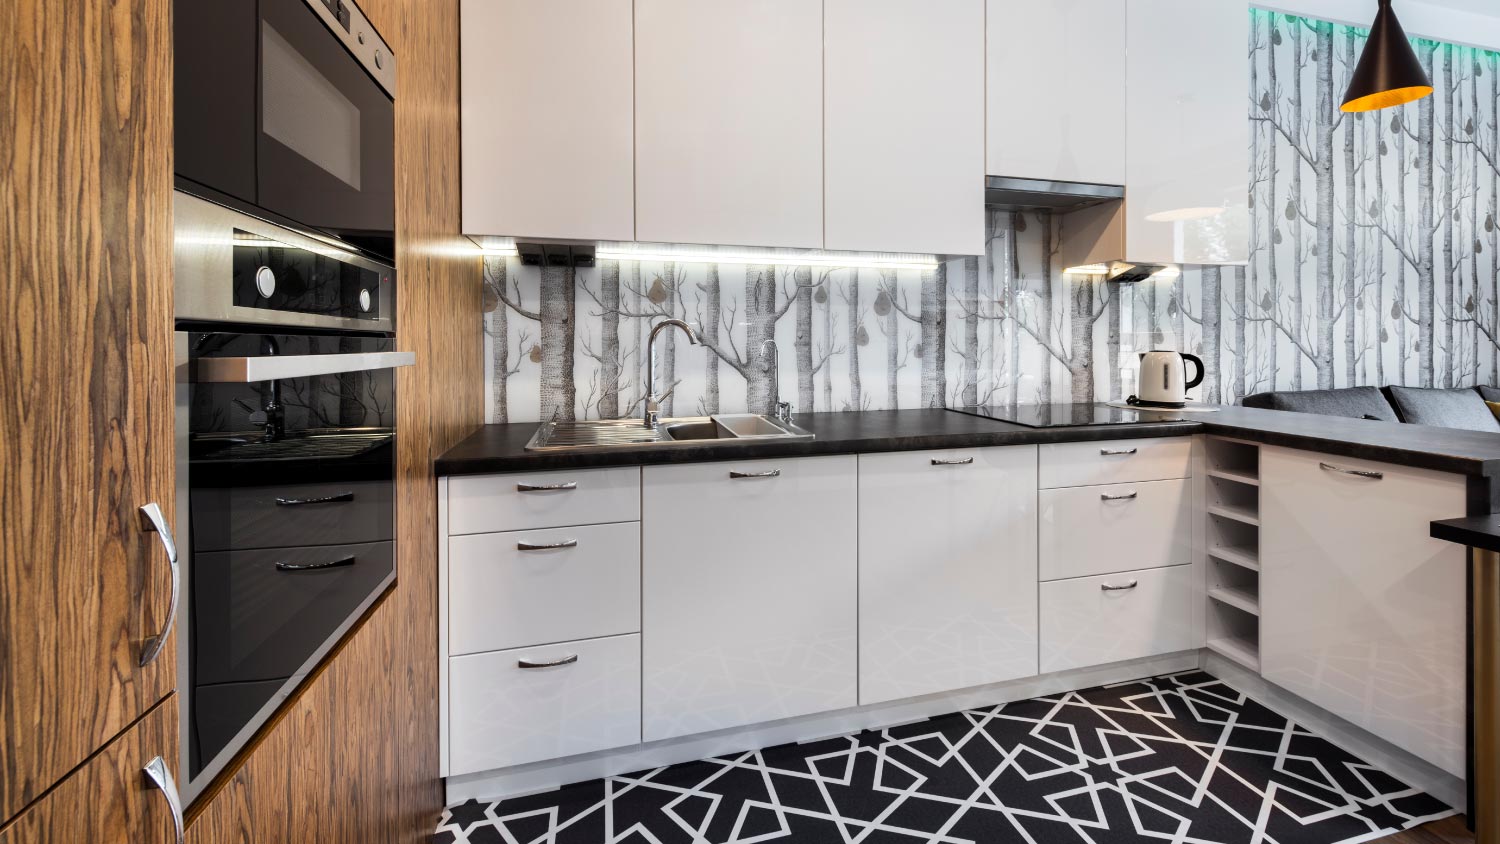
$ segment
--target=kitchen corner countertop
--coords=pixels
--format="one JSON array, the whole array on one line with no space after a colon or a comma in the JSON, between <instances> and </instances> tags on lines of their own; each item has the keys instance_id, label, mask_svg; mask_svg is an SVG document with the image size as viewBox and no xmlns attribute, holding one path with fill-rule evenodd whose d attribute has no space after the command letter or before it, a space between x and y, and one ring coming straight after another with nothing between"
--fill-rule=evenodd
<instances>
[{"instance_id":1,"label":"kitchen corner countertop","mask_svg":"<svg viewBox=\"0 0 1500 844\"><path fill-rule=\"evenodd\" d=\"M1430 522L1430 536L1434 538L1489 551L1500 551L1500 514Z\"/></svg>"},{"instance_id":2,"label":"kitchen corner countertop","mask_svg":"<svg viewBox=\"0 0 1500 844\"><path fill-rule=\"evenodd\" d=\"M528 453L524 447L540 424L535 422L486 425L442 455L436 462L436 473L443 476L631 465L644 465L785 457L1183 436L1201 432L1331 454L1476 476L1500 475L1500 434L1228 406L1218 412L1186 414L1191 421L1038 429L942 410L906 410L802 414L795 423L817 435L814 440L737 444L705 443L701 446L613 448Z\"/></svg>"}]
</instances>

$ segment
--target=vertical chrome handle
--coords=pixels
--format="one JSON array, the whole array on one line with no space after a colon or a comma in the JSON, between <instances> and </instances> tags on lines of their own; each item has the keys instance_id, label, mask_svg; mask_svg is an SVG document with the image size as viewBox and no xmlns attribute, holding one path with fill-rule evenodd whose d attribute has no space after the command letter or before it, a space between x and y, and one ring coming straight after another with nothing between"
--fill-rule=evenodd
<instances>
[{"instance_id":1,"label":"vertical chrome handle","mask_svg":"<svg viewBox=\"0 0 1500 844\"><path fill-rule=\"evenodd\" d=\"M185 844L185 827L179 794L174 780L163 759L157 755L141 770L150 784L162 792L168 804L173 820L176 844Z\"/></svg>"},{"instance_id":2,"label":"vertical chrome handle","mask_svg":"<svg viewBox=\"0 0 1500 844\"><path fill-rule=\"evenodd\" d=\"M1380 480L1384 477L1383 472L1366 470L1348 469L1324 462L1320 462L1320 468L1330 471L1371 479Z\"/></svg>"},{"instance_id":3,"label":"vertical chrome handle","mask_svg":"<svg viewBox=\"0 0 1500 844\"><path fill-rule=\"evenodd\" d=\"M517 491L522 492L572 491L577 489L577 482L563 482L565 483L545 484L535 484L523 483L517 484Z\"/></svg>"},{"instance_id":4,"label":"vertical chrome handle","mask_svg":"<svg viewBox=\"0 0 1500 844\"><path fill-rule=\"evenodd\" d=\"M758 472L747 472L731 471L729 475L731 479L775 478L781 476L781 469Z\"/></svg>"},{"instance_id":5,"label":"vertical chrome handle","mask_svg":"<svg viewBox=\"0 0 1500 844\"><path fill-rule=\"evenodd\" d=\"M1104 456L1124 456L1133 455L1138 452L1138 448L1128 448L1124 449L1101 449L1100 454Z\"/></svg>"},{"instance_id":6,"label":"vertical chrome handle","mask_svg":"<svg viewBox=\"0 0 1500 844\"><path fill-rule=\"evenodd\" d=\"M156 533L167 555L171 577L171 596L167 617L159 635L147 640L139 664L143 667L149 665L159 656L174 628L180 589L180 572L177 548L171 530L158 504L153 502L139 508L143 530Z\"/></svg>"},{"instance_id":7,"label":"vertical chrome handle","mask_svg":"<svg viewBox=\"0 0 1500 844\"><path fill-rule=\"evenodd\" d=\"M947 466L970 465L975 462L975 457L969 457L957 459L931 459L931 465L936 466Z\"/></svg>"},{"instance_id":8,"label":"vertical chrome handle","mask_svg":"<svg viewBox=\"0 0 1500 844\"><path fill-rule=\"evenodd\" d=\"M578 540L574 539L569 539L552 543L539 543L517 542L517 549L524 552L563 549L578 547Z\"/></svg>"},{"instance_id":9,"label":"vertical chrome handle","mask_svg":"<svg viewBox=\"0 0 1500 844\"><path fill-rule=\"evenodd\" d=\"M1101 591L1127 591L1135 588L1139 585L1137 580L1131 580L1124 585L1115 585L1107 583L1101 585Z\"/></svg>"}]
</instances>

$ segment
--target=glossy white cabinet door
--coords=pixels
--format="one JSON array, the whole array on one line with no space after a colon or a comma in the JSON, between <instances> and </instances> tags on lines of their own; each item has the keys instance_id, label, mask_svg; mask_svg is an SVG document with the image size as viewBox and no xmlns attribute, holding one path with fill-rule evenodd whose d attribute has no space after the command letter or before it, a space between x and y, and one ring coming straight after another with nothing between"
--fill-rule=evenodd
<instances>
[{"instance_id":1,"label":"glossy white cabinet door","mask_svg":"<svg viewBox=\"0 0 1500 844\"><path fill-rule=\"evenodd\" d=\"M925 695L1034 675L1037 669L1036 516L1036 447L1016 447L861 455L859 461L860 705Z\"/></svg>"},{"instance_id":2,"label":"glossy white cabinet door","mask_svg":"<svg viewBox=\"0 0 1500 844\"><path fill-rule=\"evenodd\" d=\"M640 517L640 468L632 466L621 467L454 477L449 482L449 511L447 534L452 535L534 529L615 522L638 521Z\"/></svg>"},{"instance_id":3,"label":"glossy white cabinet door","mask_svg":"<svg viewBox=\"0 0 1500 844\"><path fill-rule=\"evenodd\" d=\"M1192 494L1187 479L1144 482L1041 490L1039 494L1039 577L1044 581L1192 563Z\"/></svg>"},{"instance_id":4,"label":"glossy white cabinet door","mask_svg":"<svg viewBox=\"0 0 1500 844\"><path fill-rule=\"evenodd\" d=\"M1039 448L1039 486L1043 489L1185 478L1191 476L1191 440L1187 437L1042 444Z\"/></svg>"},{"instance_id":5,"label":"glossy white cabinet door","mask_svg":"<svg viewBox=\"0 0 1500 844\"><path fill-rule=\"evenodd\" d=\"M856 702L857 581L856 544L857 458L851 455L650 467L643 469L643 736L649 741L854 706Z\"/></svg>"},{"instance_id":6,"label":"glossy white cabinet door","mask_svg":"<svg viewBox=\"0 0 1500 844\"><path fill-rule=\"evenodd\" d=\"M1465 514L1465 480L1460 476L1276 447L1261 447L1260 659L1265 678L1459 777L1465 770L1466 551L1460 546L1429 538L1429 522ZM1348 474L1339 469L1381 472L1379 480Z\"/></svg>"},{"instance_id":7,"label":"glossy white cabinet door","mask_svg":"<svg viewBox=\"0 0 1500 844\"><path fill-rule=\"evenodd\" d=\"M823 244L822 89L822 3L818 0L757 0L753 2L704 2L700 0L635 0L637 240L655 242L818 248Z\"/></svg>"},{"instance_id":8,"label":"glossy white cabinet door","mask_svg":"<svg viewBox=\"0 0 1500 844\"><path fill-rule=\"evenodd\" d=\"M976 255L984 253L984 0L824 0L826 248L840 250Z\"/></svg>"},{"instance_id":9,"label":"glossy white cabinet door","mask_svg":"<svg viewBox=\"0 0 1500 844\"><path fill-rule=\"evenodd\" d=\"M463 0L461 14L462 225L465 234L634 241L632 3L628 0Z\"/></svg>"},{"instance_id":10,"label":"glossy white cabinet door","mask_svg":"<svg viewBox=\"0 0 1500 844\"><path fill-rule=\"evenodd\" d=\"M1125 0L988 0L986 29L987 171L990 175L1112 184L1125 183L1125 144L1119 132L1125 121Z\"/></svg>"},{"instance_id":11,"label":"glossy white cabinet door","mask_svg":"<svg viewBox=\"0 0 1500 844\"><path fill-rule=\"evenodd\" d=\"M1041 672L1046 673L1194 649L1192 601L1193 597L1193 570L1188 565L1041 583Z\"/></svg>"},{"instance_id":12,"label":"glossy white cabinet door","mask_svg":"<svg viewBox=\"0 0 1500 844\"><path fill-rule=\"evenodd\" d=\"M1127 0L1126 117L1123 132L1113 133L1126 144L1126 260L1177 263L1224 263L1248 260L1248 219L1249 123L1246 116L1249 64L1246 58L1250 13L1246 4L1197 0Z\"/></svg>"}]
</instances>

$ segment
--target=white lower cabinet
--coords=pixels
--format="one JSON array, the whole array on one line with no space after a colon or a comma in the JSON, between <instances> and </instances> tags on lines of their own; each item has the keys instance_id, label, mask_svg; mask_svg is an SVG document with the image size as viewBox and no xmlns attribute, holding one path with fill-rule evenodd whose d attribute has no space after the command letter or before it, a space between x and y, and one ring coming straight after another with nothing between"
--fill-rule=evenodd
<instances>
[{"instance_id":1,"label":"white lower cabinet","mask_svg":"<svg viewBox=\"0 0 1500 844\"><path fill-rule=\"evenodd\" d=\"M1103 664L1187 650L1196 647L1193 630L1193 569L1188 565L1046 582L1040 585L1041 619L1040 669L1044 673Z\"/></svg>"},{"instance_id":2,"label":"white lower cabinet","mask_svg":"<svg viewBox=\"0 0 1500 844\"><path fill-rule=\"evenodd\" d=\"M650 467L643 471L643 735L650 741L855 706L857 699L857 530L856 523L857 459L853 455Z\"/></svg>"},{"instance_id":3,"label":"white lower cabinet","mask_svg":"<svg viewBox=\"0 0 1500 844\"><path fill-rule=\"evenodd\" d=\"M449 775L459 775L635 744L640 741L640 635L630 635L456 657L449 660Z\"/></svg>"},{"instance_id":4,"label":"white lower cabinet","mask_svg":"<svg viewBox=\"0 0 1500 844\"><path fill-rule=\"evenodd\" d=\"M1465 479L1457 475L1275 447L1260 449L1260 655L1264 678L1459 777L1465 772L1466 595L1465 548L1429 537L1429 521L1465 515Z\"/></svg>"},{"instance_id":5,"label":"white lower cabinet","mask_svg":"<svg viewBox=\"0 0 1500 844\"><path fill-rule=\"evenodd\" d=\"M1193 504L1188 480L1164 480L1147 482L1041 490L1039 497L1040 579L1044 581L1191 563Z\"/></svg>"},{"instance_id":6,"label":"white lower cabinet","mask_svg":"<svg viewBox=\"0 0 1500 844\"><path fill-rule=\"evenodd\" d=\"M862 455L859 459L859 545L860 705L937 693L1034 675L1037 671L1036 446Z\"/></svg>"}]
</instances>

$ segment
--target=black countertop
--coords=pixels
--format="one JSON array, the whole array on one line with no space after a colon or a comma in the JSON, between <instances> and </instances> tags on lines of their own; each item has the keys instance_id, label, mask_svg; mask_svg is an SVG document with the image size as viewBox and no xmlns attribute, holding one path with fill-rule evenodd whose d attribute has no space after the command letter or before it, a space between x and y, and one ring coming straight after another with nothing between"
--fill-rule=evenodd
<instances>
[{"instance_id":1,"label":"black countertop","mask_svg":"<svg viewBox=\"0 0 1500 844\"><path fill-rule=\"evenodd\" d=\"M486 425L436 460L437 475L458 475L628 465L643 465L773 457L882 452L1178 436L1202 432L1345 456L1475 476L1500 475L1500 434L1227 406L1217 413L1192 414L1196 421L1037 429L941 410L908 410L804 414L796 417L797 424L817 435L814 440L728 445L709 441L697 446L618 448L557 452L526 452L524 446L539 426L536 422Z\"/></svg>"},{"instance_id":2,"label":"black countertop","mask_svg":"<svg viewBox=\"0 0 1500 844\"><path fill-rule=\"evenodd\" d=\"M1430 537L1489 551L1500 551L1500 514L1496 514L1430 522Z\"/></svg>"}]
</instances>

